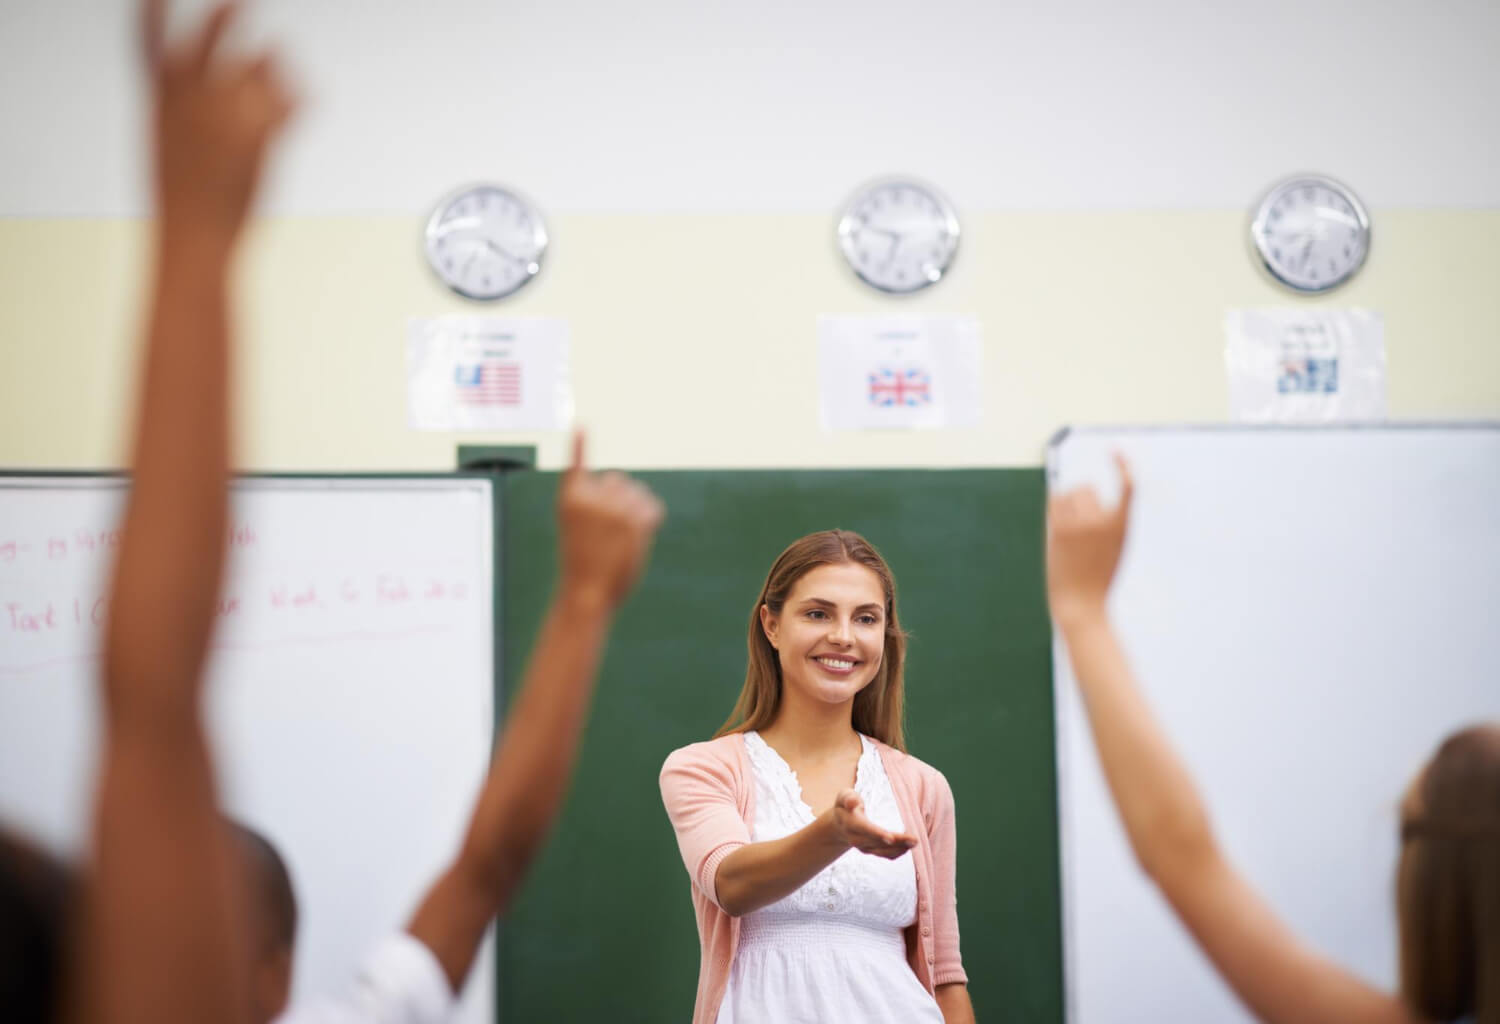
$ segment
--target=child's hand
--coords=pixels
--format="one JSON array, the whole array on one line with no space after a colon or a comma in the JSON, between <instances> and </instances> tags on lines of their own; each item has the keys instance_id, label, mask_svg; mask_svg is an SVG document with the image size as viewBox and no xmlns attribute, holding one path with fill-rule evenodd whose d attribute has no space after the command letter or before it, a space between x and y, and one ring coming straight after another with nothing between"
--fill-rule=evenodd
<instances>
[{"instance_id":1,"label":"child's hand","mask_svg":"<svg viewBox=\"0 0 1500 1024\"><path fill-rule=\"evenodd\" d=\"M235 1L219 3L196 32L181 40L170 42L165 38L166 0L143 0L142 26L146 68L151 82L156 198L164 232L190 230L206 234L210 240L231 241L244 223L259 184L265 154L295 106L269 53L244 58L224 56L220 46L239 9Z\"/></svg>"},{"instance_id":2,"label":"child's hand","mask_svg":"<svg viewBox=\"0 0 1500 1024\"><path fill-rule=\"evenodd\" d=\"M585 466L583 436L575 435L573 461L562 482L559 494L563 586L566 591L598 600L612 608L623 600L642 571L656 531L664 516L664 506L648 488L629 477L615 472L591 474Z\"/></svg>"},{"instance_id":3,"label":"child's hand","mask_svg":"<svg viewBox=\"0 0 1500 1024\"><path fill-rule=\"evenodd\" d=\"M1133 481L1126 461L1117 453L1114 458L1122 480L1121 496L1115 508L1103 509L1093 488L1085 486L1050 498L1047 509L1047 588L1053 619L1059 623L1104 611L1108 591L1118 566L1126 534L1133 493Z\"/></svg>"}]
</instances>

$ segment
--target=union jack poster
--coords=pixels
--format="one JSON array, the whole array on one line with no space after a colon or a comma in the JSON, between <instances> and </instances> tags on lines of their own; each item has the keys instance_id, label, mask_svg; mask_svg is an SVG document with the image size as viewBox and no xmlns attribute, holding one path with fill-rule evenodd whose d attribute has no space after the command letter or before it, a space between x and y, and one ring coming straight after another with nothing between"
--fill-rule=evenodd
<instances>
[{"instance_id":1,"label":"union jack poster","mask_svg":"<svg viewBox=\"0 0 1500 1024\"><path fill-rule=\"evenodd\" d=\"M869 398L871 403L881 407L926 405L933 401L930 374L920 366L909 366L903 369L894 369L889 366L882 366L869 374Z\"/></svg>"},{"instance_id":2,"label":"union jack poster","mask_svg":"<svg viewBox=\"0 0 1500 1024\"><path fill-rule=\"evenodd\" d=\"M981 335L978 321L974 317L930 315L878 316L829 316L819 319L819 377L821 418L826 429L841 430L950 428L977 425L981 418Z\"/></svg>"}]
</instances>

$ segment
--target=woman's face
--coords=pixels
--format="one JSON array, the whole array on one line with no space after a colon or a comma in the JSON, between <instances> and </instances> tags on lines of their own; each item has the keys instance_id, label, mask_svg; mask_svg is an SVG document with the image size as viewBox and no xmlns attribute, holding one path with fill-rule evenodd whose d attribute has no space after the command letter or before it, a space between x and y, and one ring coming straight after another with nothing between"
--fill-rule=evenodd
<instances>
[{"instance_id":1,"label":"woman's face","mask_svg":"<svg viewBox=\"0 0 1500 1024\"><path fill-rule=\"evenodd\" d=\"M819 566L803 575L794 585L778 616L762 605L761 622L767 636L778 655L785 689L820 703L837 704L848 702L877 676L883 654L886 623L884 594L880 579L873 570L854 562Z\"/></svg>"}]
</instances>

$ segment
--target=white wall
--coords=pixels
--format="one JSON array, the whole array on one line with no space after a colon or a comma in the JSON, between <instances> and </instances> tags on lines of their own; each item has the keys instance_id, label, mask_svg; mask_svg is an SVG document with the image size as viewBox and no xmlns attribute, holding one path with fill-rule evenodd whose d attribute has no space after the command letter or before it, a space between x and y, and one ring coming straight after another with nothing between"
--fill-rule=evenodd
<instances>
[{"instance_id":1,"label":"white wall","mask_svg":"<svg viewBox=\"0 0 1500 1024\"><path fill-rule=\"evenodd\" d=\"M634 467L1037 465L1046 439L1062 423L1204 421L1227 416L1222 319L1229 308L1307 303L1367 306L1385 315L1393 417L1500 417L1500 5L1488 0L999 3L976 0L715 3L697 2L249 0L249 39L282 38L308 101L276 170L244 267L239 394L246 469L449 469L457 442L538 443L547 466L563 456L564 438L544 434L424 435L406 429L403 384L406 319L456 310L565 317L572 326L576 403L602 461ZM93 468L121 464L128 431L143 257L141 115L129 0L0 0L0 466ZM818 429L814 350L818 313L896 311L973 313L984 324L984 424L952 432L827 434ZM430 206L454 184L494 178L529 192L549 219L555 242L540 280L498 306L468 305L438 286L421 262L417 237ZM1274 178L1308 168L1344 177L1370 205L1376 233L1368 265L1348 287L1316 301L1281 292L1253 267L1244 239L1248 207ZM833 248L833 214L858 182L892 170L921 174L945 189L958 206L966 234L952 277L915 298L881 298L855 282Z\"/></svg>"},{"instance_id":2,"label":"white wall","mask_svg":"<svg viewBox=\"0 0 1500 1024\"><path fill-rule=\"evenodd\" d=\"M1346 179L1374 206L1500 206L1500 5L1490 0L1146 0L1020 0L763 0L756 2L557 0L252 0L248 36L283 40L309 102L283 157L268 208L288 214L416 213L455 183L478 177L509 180L553 212L821 212L833 209L860 180L889 170L922 173L946 189L962 211L1103 208L1242 208L1275 177L1314 168ZM106 216L141 213L138 84L129 46L134 0L5 0L0 7L0 216ZM206 0L178 0L178 9L202 8Z\"/></svg>"}]
</instances>

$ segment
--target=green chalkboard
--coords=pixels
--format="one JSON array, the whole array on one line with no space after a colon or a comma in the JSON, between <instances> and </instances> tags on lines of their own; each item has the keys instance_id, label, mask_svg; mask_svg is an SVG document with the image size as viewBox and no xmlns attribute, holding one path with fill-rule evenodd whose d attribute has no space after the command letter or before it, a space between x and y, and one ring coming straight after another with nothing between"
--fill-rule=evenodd
<instances>
[{"instance_id":1,"label":"green chalkboard","mask_svg":"<svg viewBox=\"0 0 1500 1024\"><path fill-rule=\"evenodd\" d=\"M881 549L896 573L902 621L912 634L907 675L908 748L946 773L957 799L959 915L963 956L979 1018L1053 1022L1062 1020L1061 938L1050 632L1043 592L1043 472L1028 470L663 472L640 474L670 508L648 575L616 623L572 791L553 838L503 926L499 991L502 1024L541 1021L665 1022L691 1017L699 954L687 878L656 785L662 760L673 748L710 736L726 717L743 681L747 619L765 573L784 545L806 532L836 526L859 531ZM505 676L518 682L555 574L554 473L507 473L503 499Z\"/></svg>"}]
</instances>

